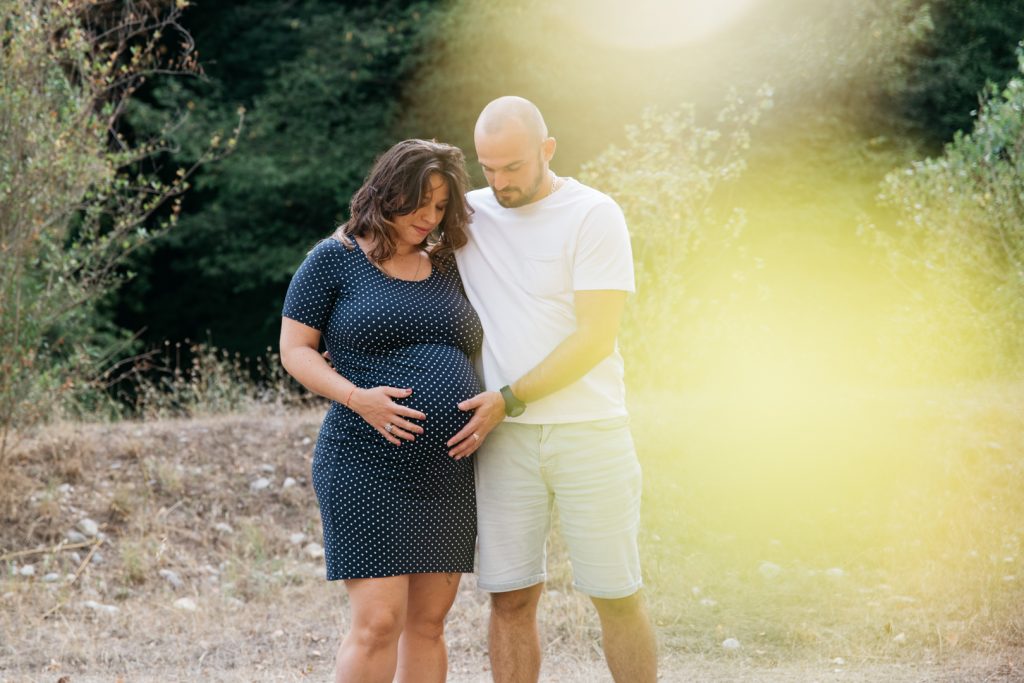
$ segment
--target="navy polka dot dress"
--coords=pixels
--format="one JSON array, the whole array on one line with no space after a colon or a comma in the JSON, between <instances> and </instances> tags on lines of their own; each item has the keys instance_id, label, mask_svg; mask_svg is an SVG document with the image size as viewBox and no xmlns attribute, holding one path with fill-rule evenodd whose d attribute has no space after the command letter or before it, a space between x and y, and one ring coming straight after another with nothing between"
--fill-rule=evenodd
<instances>
[{"instance_id":1,"label":"navy polka dot dress","mask_svg":"<svg viewBox=\"0 0 1024 683\"><path fill-rule=\"evenodd\" d=\"M321 512L328 580L381 577L427 572L473 572L476 520L473 457L456 461L448 456L445 444L471 417L457 408L457 404L481 391L469 357L478 350L483 336L478 317L464 296L453 258L445 271L435 267L424 281L392 279L372 264L357 244L350 250L333 238L320 242L307 256L290 283L282 315L321 331L337 372L361 388L388 386L413 389L411 396L396 401L425 413L424 433L398 447L391 444L355 412L333 401L323 421L314 453L312 477Z\"/></svg>"}]
</instances>

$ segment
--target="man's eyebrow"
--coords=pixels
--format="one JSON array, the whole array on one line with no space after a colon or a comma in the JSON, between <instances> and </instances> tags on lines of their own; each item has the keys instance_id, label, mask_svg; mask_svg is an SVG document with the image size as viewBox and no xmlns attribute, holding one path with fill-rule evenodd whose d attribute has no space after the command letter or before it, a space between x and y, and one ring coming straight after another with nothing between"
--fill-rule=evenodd
<instances>
[{"instance_id":1,"label":"man's eyebrow","mask_svg":"<svg viewBox=\"0 0 1024 683\"><path fill-rule=\"evenodd\" d=\"M506 169L515 165L522 164L524 160L516 160L505 165L499 168ZM491 167L486 164L482 161L478 159L478 162L481 167L490 169Z\"/></svg>"}]
</instances>

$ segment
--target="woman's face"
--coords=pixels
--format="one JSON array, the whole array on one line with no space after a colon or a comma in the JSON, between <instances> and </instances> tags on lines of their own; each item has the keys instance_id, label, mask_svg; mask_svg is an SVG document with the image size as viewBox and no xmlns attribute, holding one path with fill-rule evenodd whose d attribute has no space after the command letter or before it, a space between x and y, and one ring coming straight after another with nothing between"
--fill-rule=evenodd
<instances>
[{"instance_id":1,"label":"woman's face","mask_svg":"<svg viewBox=\"0 0 1024 683\"><path fill-rule=\"evenodd\" d=\"M397 244L412 247L422 244L429 234L434 231L443 219L449 198L449 190L447 182L442 175L435 173L428 178L430 188L425 193L420 207L410 213L393 217L394 237Z\"/></svg>"}]
</instances>

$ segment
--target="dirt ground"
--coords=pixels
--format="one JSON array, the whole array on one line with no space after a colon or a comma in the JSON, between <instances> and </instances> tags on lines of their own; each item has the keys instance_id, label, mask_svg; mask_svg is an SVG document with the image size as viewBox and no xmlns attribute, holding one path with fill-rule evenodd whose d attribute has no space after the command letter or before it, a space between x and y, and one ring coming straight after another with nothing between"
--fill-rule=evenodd
<instances>
[{"instance_id":1,"label":"dirt ground","mask_svg":"<svg viewBox=\"0 0 1024 683\"><path fill-rule=\"evenodd\" d=\"M323 560L317 555L318 521L307 475L320 415L304 413L296 415L253 415L142 424L74 425L55 428L23 445L0 533L0 683L123 683L331 681L336 641L347 620L343 586L323 582ZM1015 545L992 557L983 615L960 624L959 631L936 634L938 607L904 598L900 613L872 607L860 597L860 583L807 593L814 577L768 582L756 575L712 593L707 587L718 564L707 570L704 592L683 598L668 591L667 573L655 571L650 595L661 641L660 680L673 682L1024 683L1024 660L1015 582L1003 577L1016 562ZM548 589L539 609L545 658L541 680L550 683L605 683L611 681L598 647L599 631L591 605L572 590L566 562L555 542ZM462 683L491 681L486 648L487 598L469 574L464 580L449 620L450 682ZM843 589L858 607L840 613L838 630L806 608L809 601L842 608ZM771 633L768 616L756 622L749 611L763 602L773 606L771 620L792 622L780 635ZM698 577L702 565L685 555L664 566ZM717 629L737 626L727 632L745 643L737 652L725 652ZM891 612L901 626L922 624L904 635L885 622ZM708 609L698 597L713 594L723 603ZM800 589L792 606L781 599L788 587ZM996 463L999 482L1016 472ZM75 542L71 532L85 529L87 540ZM866 636L859 629L865 621L873 628ZM980 525L970 531L978 543ZM940 576L957 578L952 569Z\"/></svg>"}]
</instances>

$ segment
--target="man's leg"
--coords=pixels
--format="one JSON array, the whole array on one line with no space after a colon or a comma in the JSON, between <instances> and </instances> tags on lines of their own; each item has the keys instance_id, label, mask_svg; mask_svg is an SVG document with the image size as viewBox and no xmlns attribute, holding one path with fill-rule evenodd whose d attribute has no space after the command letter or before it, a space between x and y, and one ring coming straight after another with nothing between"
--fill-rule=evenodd
<instances>
[{"instance_id":1,"label":"man's leg","mask_svg":"<svg viewBox=\"0 0 1024 683\"><path fill-rule=\"evenodd\" d=\"M476 456L476 491L478 514L478 588L491 593L490 643L489 648L494 680L498 682L529 683L538 679L540 664L540 648L536 620L536 611L545 580L545 543L550 527L551 495L543 476L539 450L543 428L537 425L503 423L493 430Z\"/></svg>"},{"instance_id":2,"label":"man's leg","mask_svg":"<svg viewBox=\"0 0 1024 683\"><path fill-rule=\"evenodd\" d=\"M555 426L547 444L554 456L548 463L562 532L573 568L574 587L592 598L601 619L605 656L616 683L645 683L656 680L655 640L640 591L642 585L638 547L642 478L626 417Z\"/></svg>"},{"instance_id":3,"label":"man's leg","mask_svg":"<svg viewBox=\"0 0 1024 683\"><path fill-rule=\"evenodd\" d=\"M523 589L491 594L491 613L489 633L489 655L494 683L526 683L535 682L539 679L541 655L537 618L537 608L544 584L538 584Z\"/></svg>"},{"instance_id":4,"label":"man's leg","mask_svg":"<svg viewBox=\"0 0 1024 683\"><path fill-rule=\"evenodd\" d=\"M606 661L616 683L653 683L657 678L656 642L641 590L631 596L617 599L591 598L599 614L602 632L602 643Z\"/></svg>"}]
</instances>

